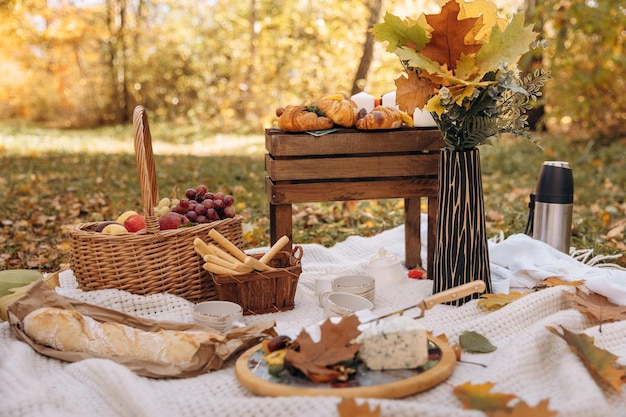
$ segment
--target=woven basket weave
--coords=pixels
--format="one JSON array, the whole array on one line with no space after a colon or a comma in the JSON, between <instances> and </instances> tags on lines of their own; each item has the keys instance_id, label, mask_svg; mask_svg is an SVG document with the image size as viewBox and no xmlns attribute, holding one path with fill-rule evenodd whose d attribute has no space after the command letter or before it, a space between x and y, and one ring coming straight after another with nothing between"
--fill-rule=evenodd
<instances>
[{"instance_id":1,"label":"woven basket weave","mask_svg":"<svg viewBox=\"0 0 626 417\"><path fill-rule=\"evenodd\" d=\"M136 106L133 118L136 160L146 223L146 234L133 233L114 235L94 232L98 223L85 223L70 227L69 232L71 255L70 266L82 290L118 289L141 295L160 293L170 293L184 298L194 303L219 298L211 276L202 266L204 262L194 250L193 239L199 238L206 242L212 242L208 235L209 230L215 229L239 248L243 247L242 228L242 217L238 216L206 224L161 231L153 209L159 202L153 151L147 117L142 106Z\"/></svg>"}]
</instances>

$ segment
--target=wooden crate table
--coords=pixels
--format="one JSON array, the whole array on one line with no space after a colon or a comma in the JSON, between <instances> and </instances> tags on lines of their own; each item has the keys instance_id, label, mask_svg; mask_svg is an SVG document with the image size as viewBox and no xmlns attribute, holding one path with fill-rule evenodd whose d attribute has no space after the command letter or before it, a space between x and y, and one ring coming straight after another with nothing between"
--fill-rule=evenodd
<instances>
[{"instance_id":1,"label":"wooden crate table","mask_svg":"<svg viewBox=\"0 0 626 417\"><path fill-rule=\"evenodd\" d=\"M270 206L270 239L272 244L284 234L292 240L292 203L302 203L403 198L405 203L405 266L410 269L422 266L420 230L421 198L426 198L428 216L427 231L427 265L432 265L434 253L435 227L437 206L439 151L444 145L440 132L436 129L403 128L403 129L365 132L353 129L343 129L318 137L305 133L289 133L274 129L266 129L265 140L267 153L265 158L266 190Z\"/></svg>"}]
</instances>

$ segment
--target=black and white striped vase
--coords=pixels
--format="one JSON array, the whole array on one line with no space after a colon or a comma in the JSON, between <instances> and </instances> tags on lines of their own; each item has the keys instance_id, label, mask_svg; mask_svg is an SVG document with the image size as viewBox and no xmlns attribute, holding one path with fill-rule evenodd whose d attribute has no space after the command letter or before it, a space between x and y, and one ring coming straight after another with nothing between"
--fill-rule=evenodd
<instances>
[{"instance_id":1,"label":"black and white striped vase","mask_svg":"<svg viewBox=\"0 0 626 417\"><path fill-rule=\"evenodd\" d=\"M486 285L485 293L491 293L491 281L483 193L480 154L477 148L464 151L455 151L445 148L440 151L438 206L436 225L436 243L431 276L433 280L433 294L476 280L483 280ZM472 299L479 298L481 294L477 293L448 303L459 306Z\"/></svg>"}]
</instances>

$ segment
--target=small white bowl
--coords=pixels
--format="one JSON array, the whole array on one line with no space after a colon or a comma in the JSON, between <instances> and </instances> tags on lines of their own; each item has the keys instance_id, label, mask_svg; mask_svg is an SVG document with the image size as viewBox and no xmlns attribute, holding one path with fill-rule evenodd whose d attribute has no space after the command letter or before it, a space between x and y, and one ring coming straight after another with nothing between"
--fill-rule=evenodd
<instances>
[{"instance_id":1,"label":"small white bowl","mask_svg":"<svg viewBox=\"0 0 626 417\"><path fill-rule=\"evenodd\" d=\"M239 327L243 326L243 309L239 304L227 301L211 301L201 302L195 305L193 311L194 323L209 327L221 332L225 332L235 327Z\"/></svg>"}]
</instances>

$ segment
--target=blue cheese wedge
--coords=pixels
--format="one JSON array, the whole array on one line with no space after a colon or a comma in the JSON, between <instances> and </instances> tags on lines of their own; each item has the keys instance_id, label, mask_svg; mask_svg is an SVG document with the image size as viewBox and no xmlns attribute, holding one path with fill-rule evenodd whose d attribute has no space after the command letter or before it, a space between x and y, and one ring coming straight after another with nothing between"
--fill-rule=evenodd
<instances>
[{"instance_id":1,"label":"blue cheese wedge","mask_svg":"<svg viewBox=\"0 0 626 417\"><path fill-rule=\"evenodd\" d=\"M415 320L407 317L398 316L385 319L376 324L363 329L356 341L363 344L359 350L359 357L369 369L376 370L407 369L416 368L426 363L428 359L428 338L426 329Z\"/></svg>"}]
</instances>

